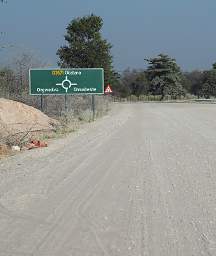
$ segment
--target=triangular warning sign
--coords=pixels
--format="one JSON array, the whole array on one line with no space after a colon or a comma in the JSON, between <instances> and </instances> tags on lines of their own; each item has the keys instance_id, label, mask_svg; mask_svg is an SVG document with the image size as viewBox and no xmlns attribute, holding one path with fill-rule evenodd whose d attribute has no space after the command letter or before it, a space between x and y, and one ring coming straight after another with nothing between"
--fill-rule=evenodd
<instances>
[{"instance_id":1,"label":"triangular warning sign","mask_svg":"<svg viewBox=\"0 0 216 256\"><path fill-rule=\"evenodd\" d=\"M105 93L112 93L113 92L110 85L107 85L106 89L105 87Z\"/></svg>"}]
</instances>

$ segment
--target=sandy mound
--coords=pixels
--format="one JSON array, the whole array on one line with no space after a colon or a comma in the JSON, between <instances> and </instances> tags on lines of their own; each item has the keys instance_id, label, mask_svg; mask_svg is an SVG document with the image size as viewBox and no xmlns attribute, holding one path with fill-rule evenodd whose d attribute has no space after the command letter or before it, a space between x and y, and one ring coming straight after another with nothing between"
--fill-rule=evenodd
<instances>
[{"instance_id":1,"label":"sandy mound","mask_svg":"<svg viewBox=\"0 0 216 256\"><path fill-rule=\"evenodd\" d=\"M57 121L50 118L44 114L40 111L34 108L19 102L14 101L0 98L0 140L8 136L20 133L25 133L29 131L41 131L39 130L47 131L52 130L58 123Z\"/></svg>"}]
</instances>

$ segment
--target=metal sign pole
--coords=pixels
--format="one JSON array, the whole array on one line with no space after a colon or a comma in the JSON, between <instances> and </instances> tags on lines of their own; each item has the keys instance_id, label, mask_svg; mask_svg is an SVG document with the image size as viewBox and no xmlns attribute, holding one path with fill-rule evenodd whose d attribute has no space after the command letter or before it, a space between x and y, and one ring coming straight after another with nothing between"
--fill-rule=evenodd
<instances>
[{"instance_id":1,"label":"metal sign pole","mask_svg":"<svg viewBox=\"0 0 216 256\"><path fill-rule=\"evenodd\" d=\"M68 107L67 94L65 94L65 112L68 112Z\"/></svg>"},{"instance_id":2,"label":"metal sign pole","mask_svg":"<svg viewBox=\"0 0 216 256\"><path fill-rule=\"evenodd\" d=\"M41 95L40 100L40 108L43 113L43 95Z\"/></svg>"},{"instance_id":3,"label":"metal sign pole","mask_svg":"<svg viewBox=\"0 0 216 256\"><path fill-rule=\"evenodd\" d=\"M92 95L92 106L93 118L93 122L95 119L95 95Z\"/></svg>"}]
</instances>

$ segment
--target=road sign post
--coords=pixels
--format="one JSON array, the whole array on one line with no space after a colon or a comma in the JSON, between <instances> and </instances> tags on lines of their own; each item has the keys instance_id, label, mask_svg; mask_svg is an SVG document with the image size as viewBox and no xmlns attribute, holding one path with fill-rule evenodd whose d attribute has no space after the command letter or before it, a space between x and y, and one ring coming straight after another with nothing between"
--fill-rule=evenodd
<instances>
[{"instance_id":1,"label":"road sign post","mask_svg":"<svg viewBox=\"0 0 216 256\"><path fill-rule=\"evenodd\" d=\"M41 95L40 98L40 108L43 113L43 104L44 106L43 101L43 95Z\"/></svg>"},{"instance_id":2,"label":"road sign post","mask_svg":"<svg viewBox=\"0 0 216 256\"><path fill-rule=\"evenodd\" d=\"M92 95L92 106L93 118L93 122L95 119L95 95Z\"/></svg>"},{"instance_id":3,"label":"road sign post","mask_svg":"<svg viewBox=\"0 0 216 256\"><path fill-rule=\"evenodd\" d=\"M68 112L68 103L67 94L65 94L65 112Z\"/></svg>"},{"instance_id":4,"label":"road sign post","mask_svg":"<svg viewBox=\"0 0 216 256\"><path fill-rule=\"evenodd\" d=\"M104 94L104 72L102 68L91 68L87 69L30 69L29 73L30 89L30 95L60 95L75 94L77 95L82 94L92 94L90 95L99 94Z\"/></svg>"}]
</instances>

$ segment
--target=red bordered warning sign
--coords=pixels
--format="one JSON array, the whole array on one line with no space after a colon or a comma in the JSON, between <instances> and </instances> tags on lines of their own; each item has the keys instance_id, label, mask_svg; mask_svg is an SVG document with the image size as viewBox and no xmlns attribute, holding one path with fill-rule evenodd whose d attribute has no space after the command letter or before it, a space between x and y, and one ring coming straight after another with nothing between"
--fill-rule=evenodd
<instances>
[{"instance_id":1,"label":"red bordered warning sign","mask_svg":"<svg viewBox=\"0 0 216 256\"><path fill-rule=\"evenodd\" d=\"M111 86L110 87L109 83L105 89L105 93L108 93L106 94L111 93L113 92Z\"/></svg>"}]
</instances>

